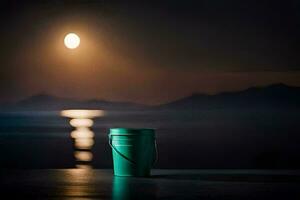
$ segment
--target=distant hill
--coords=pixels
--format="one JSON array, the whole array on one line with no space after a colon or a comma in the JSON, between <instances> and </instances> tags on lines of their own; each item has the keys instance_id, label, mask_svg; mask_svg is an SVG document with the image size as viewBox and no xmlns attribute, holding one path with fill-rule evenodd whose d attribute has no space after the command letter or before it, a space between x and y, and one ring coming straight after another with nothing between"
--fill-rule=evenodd
<instances>
[{"instance_id":1,"label":"distant hill","mask_svg":"<svg viewBox=\"0 0 300 200\"><path fill-rule=\"evenodd\" d=\"M93 109L116 110L135 110L146 109L148 106L127 102L116 102L101 100L93 100L81 101L68 98L63 98L49 95L45 94L38 94L25 99L13 104L7 105L1 110L16 110L20 111L39 110L52 110L75 109Z\"/></svg>"},{"instance_id":2,"label":"distant hill","mask_svg":"<svg viewBox=\"0 0 300 200\"><path fill-rule=\"evenodd\" d=\"M300 108L300 87L294 87L281 84L275 84L270 86L260 87L254 87L241 91L220 93L215 95L199 94L195 94L172 102L157 106L149 106L127 102L115 102L103 100L92 100L82 101L66 98L57 97L44 94L35 95L14 104L7 105L0 110L51 110L74 109L94 109L117 110L157 110L155 111L162 110L204 110L227 109L233 110L250 109L256 108L257 109L273 109Z\"/></svg>"},{"instance_id":3,"label":"distant hill","mask_svg":"<svg viewBox=\"0 0 300 200\"><path fill-rule=\"evenodd\" d=\"M242 91L234 92L228 92L220 93L215 95L199 94L194 94L188 97L174 101L158 107L165 109L205 109L243 109L262 108L266 109L281 108L300 108L300 87L296 87L288 86L284 84L275 84L270 86L260 87L253 87Z\"/></svg>"}]
</instances>

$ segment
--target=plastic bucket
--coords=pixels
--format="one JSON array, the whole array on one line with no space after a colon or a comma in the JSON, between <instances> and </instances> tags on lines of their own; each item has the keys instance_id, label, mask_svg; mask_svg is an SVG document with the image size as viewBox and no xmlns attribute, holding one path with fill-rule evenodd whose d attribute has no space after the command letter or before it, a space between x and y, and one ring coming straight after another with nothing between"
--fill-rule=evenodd
<instances>
[{"instance_id":1,"label":"plastic bucket","mask_svg":"<svg viewBox=\"0 0 300 200\"><path fill-rule=\"evenodd\" d=\"M109 143L112 149L113 162L114 170L114 175L119 176L150 176L150 171L157 158L157 153L155 138L155 131L152 129L139 129L117 128L111 128L109 135Z\"/></svg>"}]
</instances>

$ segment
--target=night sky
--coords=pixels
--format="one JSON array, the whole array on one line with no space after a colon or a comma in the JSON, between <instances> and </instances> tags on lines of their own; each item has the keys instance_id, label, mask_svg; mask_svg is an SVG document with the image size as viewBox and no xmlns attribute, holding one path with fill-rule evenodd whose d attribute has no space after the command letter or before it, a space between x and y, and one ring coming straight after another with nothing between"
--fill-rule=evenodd
<instances>
[{"instance_id":1,"label":"night sky","mask_svg":"<svg viewBox=\"0 0 300 200\"><path fill-rule=\"evenodd\" d=\"M254 86L266 85L279 82L300 87L300 11L300 4L298 0L284 1L224 0L170 1L112 1L70 0L60 1L56 0L24 1L1 1L0 20L1 25L0 38L0 102L15 101L40 93L79 99L103 99L117 101L130 101L149 104L158 104L196 93L213 93L240 90ZM63 45L63 38L69 32L75 32L81 37L81 44L78 49L70 50Z\"/></svg>"}]
</instances>

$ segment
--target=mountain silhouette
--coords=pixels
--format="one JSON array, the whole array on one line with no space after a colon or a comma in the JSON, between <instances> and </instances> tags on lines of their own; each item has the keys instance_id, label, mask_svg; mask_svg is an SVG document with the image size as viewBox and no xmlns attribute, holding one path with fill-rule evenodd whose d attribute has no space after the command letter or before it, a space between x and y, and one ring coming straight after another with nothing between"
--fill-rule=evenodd
<instances>
[{"instance_id":1,"label":"mountain silhouette","mask_svg":"<svg viewBox=\"0 0 300 200\"><path fill-rule=\"evenodd\" d=\"M300 97L300 87L294 87L285 85L281 83L263 87L255 87L249 88L245 90L236 92L228 92L220 93L215 95L199 94L194 94L188 97L171 102L159 107L166 109L231 109L246 109L259 108L268 109L285 107L295 108L299 107Z\"/></svg>"},{"instance_id":2,"label":"mountain silhouette","mask_svg":"<svg viewBox=\"0 0 300 200\"><path fill-rule=\"evenodd\" d=\"M32 96L13 104L7 105L1 110L58 110L75 108L78 109L94 109L117 110L170 110L195 110L199 109L204 110L227 109L233 110L248 109L275 109L298 108L300 100L300 87L294 87L283 84L275 84L263 87L252 87L242 91L230 92L225 92L213 95L203 94L196 94L168 103L156 106L149 106L128 102L118 102L102 100L88 100L84 101L68 98L63 98L44 94L40 94Z\"/></svg>"},{"instance_id":3,"label":"mountain silhouette","mask_svg":"<svg viewBox=\"0 0 300 200\"><path fill-rule=\"evenodd\" d=\"M7 105L5 107L3 110L7 111L8 110L16 110L20 111L27 110L52 110L75 109L94 109L115 110L129 110L144 109L148 106L127 102L117 102L102 100L90 100L82 101L74 99L68 98L63 98L45 94L39 94L27 98L16 103Z\"/></svg>"}]
</instances>

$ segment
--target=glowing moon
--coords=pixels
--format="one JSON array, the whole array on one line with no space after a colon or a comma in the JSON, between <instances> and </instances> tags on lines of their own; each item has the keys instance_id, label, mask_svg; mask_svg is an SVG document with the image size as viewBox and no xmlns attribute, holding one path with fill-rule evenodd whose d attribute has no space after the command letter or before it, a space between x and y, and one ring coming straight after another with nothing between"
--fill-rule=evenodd
<instances>
[{"instance_id":1,"label":"glowing moon","mask_svg":"<svg viewBox=\"0 0 300 200\"><path fill-rule=\"evenodd\" d=\"M78 47L80 44L80 40L79 36L74 33L70 33L66 35L64 39L64 43L66 47L70 49L74 49Z\"/></svg>"}]
</instances>

